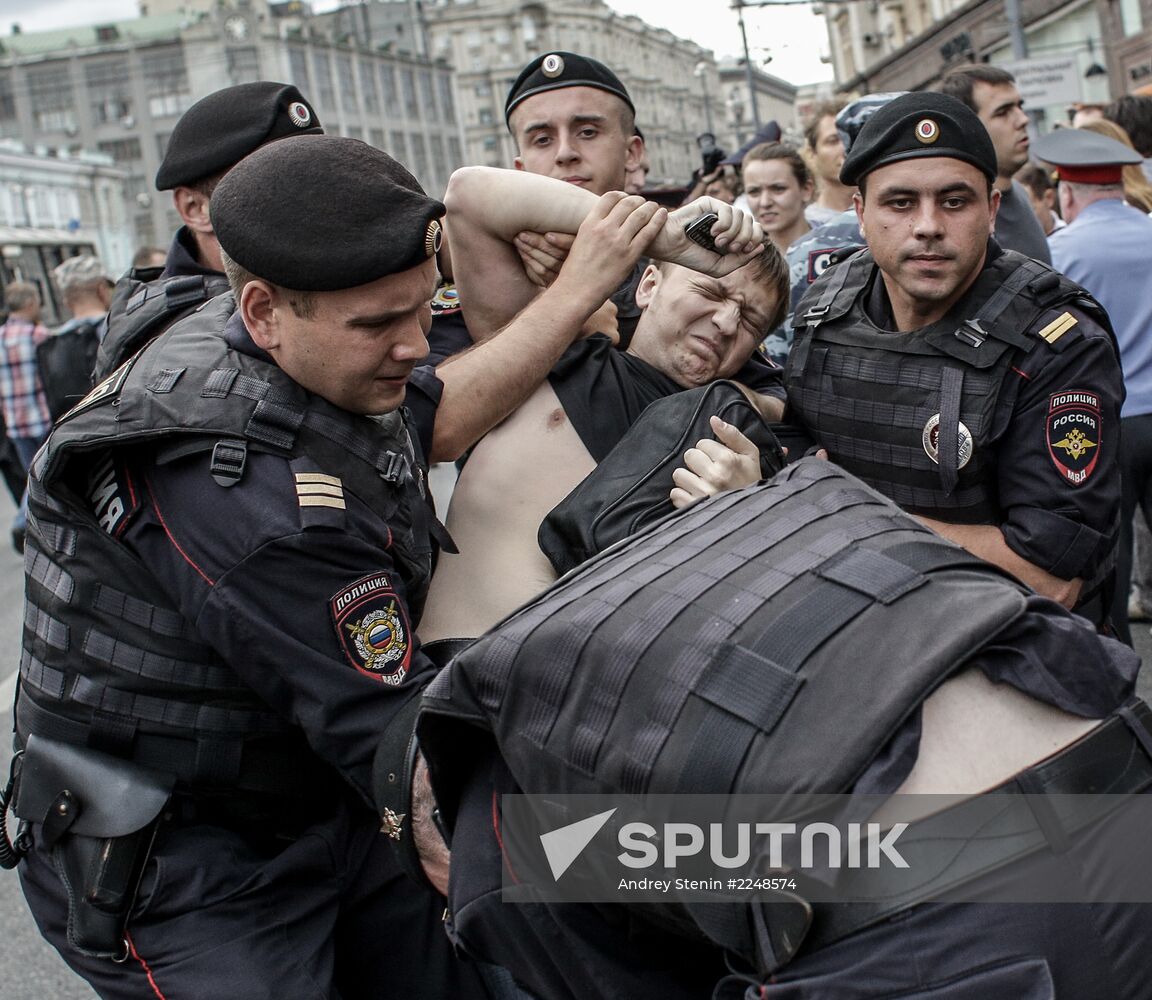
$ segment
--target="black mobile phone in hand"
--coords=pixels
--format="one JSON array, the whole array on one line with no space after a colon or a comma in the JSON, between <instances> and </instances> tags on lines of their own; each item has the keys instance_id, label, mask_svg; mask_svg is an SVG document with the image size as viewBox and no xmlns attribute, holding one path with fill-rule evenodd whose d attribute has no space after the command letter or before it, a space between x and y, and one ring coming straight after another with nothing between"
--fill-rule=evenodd
<instances>
[{"instance_id":1,"label":"black mobile phone in hand","mask_svg":"<svg viewBox=\"0 0 1152 1000\"><path fill-rule=\"evenodd\" d=\"M716 246L711 233L711 228L718 219L718 214L710 212L699 217L693 221L685 225L685 235L694 242L705 249L718 254L723 252Z\"/></svg>"}]
</instances>

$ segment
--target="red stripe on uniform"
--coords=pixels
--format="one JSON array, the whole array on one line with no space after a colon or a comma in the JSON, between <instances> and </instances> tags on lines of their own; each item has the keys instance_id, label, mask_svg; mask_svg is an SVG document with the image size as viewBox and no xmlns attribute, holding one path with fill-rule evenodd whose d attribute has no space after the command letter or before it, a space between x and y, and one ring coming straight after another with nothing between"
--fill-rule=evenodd
<instances>
[{"instance_id":1,"label":"red stripe on uniform","mask_svg":"<svg viewBox=\"0 0 1152 1000\"><path fill-rule=\"evenodd\" d=\"M508 869L509 876L515 884L520 884L520 880L513 869L506 852L501 833L500 824L499 799L498 794L494 788L491 799L491 816L493 829L497 842L499 850Z\"/></svg>"},{"instance_id":2,"label":"red stripe on uniform","mask_svg":"<svg viewBox=\"0 0 1152 1000\"><path fill-rule=\"evenodd\" d=\"M155 512L165 533L181 556L210 586L214 586L215 581L208 576L185 551L173 536L160 510L152 488L151 480L146 477L145 482Z\"/></svg>"},{"instance_id":3,"label":"red stripe on uniform","mask_svg":"<svg viewBox=\"0 0 1152 1000\"><path fill-rule=\"evenodd\" d=\"M145 972L149 983L153 991L154 996L160 1000L167 1000L155 981L151 970L146 961L138 953L130 936L126 937L131 956L138 962Z\"/></svg>"},{"instance_id":4,"label":"red stripe on uniform","mask_svg":"<svg viewBox=\"0 0 1152 1000\"><path fill-rule=\"evenodd\" d=\"M1026 380L1030 380L1030 376L1025 372L1013 366L1011 370Z\"/></svg>"}]
</instances>

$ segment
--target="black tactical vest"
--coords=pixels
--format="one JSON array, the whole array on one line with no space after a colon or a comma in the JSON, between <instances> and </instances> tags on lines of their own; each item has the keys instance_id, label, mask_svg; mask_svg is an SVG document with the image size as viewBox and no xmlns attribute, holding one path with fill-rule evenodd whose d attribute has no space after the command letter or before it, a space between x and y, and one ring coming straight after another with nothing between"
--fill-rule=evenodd
<instances>
[{"instance_id":1,"label":"black tactical vest","mask_svg":"<svg viewBox=\"0 0 1152 1000\"><path fill-rule=\"evenodd\" d=\"M1024 611L1027 590L1000 571L934 534L861 482L828 462L804 458L765 484L709 499L590 560L461 652L427 689L419 733L442 810L449 817L476 740L494 740L517 781L526 793L749 793L776 794L838 793L849 789L912 711Z\"/></svg>"},{"instance_id":2,"label":"black tactical vest","mask_svg":"<svg viewBox=\"0 0 1152 1000\"><path fill-rule=\"evenodd\" d=\"M229 349L221 333L234 308L231 296L221 296L169 331L106 379L61 421L31 471L26 555L26 605L16 722L21 744L32 733L103 750L173 774L189 785L281 792L308 787L307 774L321 767L300 734L266 708L167 600L149 568L100 527L86 491L87 471L115 449L149 444L174 453L211 452L210 474L223 489L241 479L249 448L290 456L306 455L387 520L394 539L392 556L415 603L421 602L432 567L422 477L401 413L373 419L350 414L303 390L273 365Z\"/></svg>"},{"instance_id":3,"label":"black tactical vest","mask_svg":"<svg viewBox=\"0 0 1152 1000\"><path fill-rule=\"evenodd\" d=\"M222 275L183 275L161 279L162 268L135 268L122 277L115 287L109 311L106 332L98 350L94 372L94 381L102 380L156 336L213 297L230 291L227 279Z\"/></svg>"},{"instance_id":4,"label":"black tactical vest","mask_svg":"<svg viewBox=\"0 0 1152 1000\"><path fill-rule=\"evenodd\" d=\"M791 411L834 460L910 512L958 523L997 523L1001 521L996 472L995 443L1003 428L992 425L1001 396L1011 367L1031 375L1086 334L1075 325L1050 342L1038 332L1038 321L1044 312L1069 303L1086 312L1107 331L1112 331L1105 312L1081 289L1045 265L1008 250L989 264L959 305L938 323L913 333L894 333L878 329L867 316L862 302L878 270L866 249L826 272L797 305L795 339L784 374Z\"/></svg>"}]
</instances>

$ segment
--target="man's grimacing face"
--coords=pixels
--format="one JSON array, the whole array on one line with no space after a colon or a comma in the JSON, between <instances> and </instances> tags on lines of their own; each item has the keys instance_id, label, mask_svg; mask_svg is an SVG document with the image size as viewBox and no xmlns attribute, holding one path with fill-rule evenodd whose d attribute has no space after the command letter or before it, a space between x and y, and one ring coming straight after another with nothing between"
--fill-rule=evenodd
<instances>
[{"instance_id":1,"label":"man's grimacing face","mask_svg":"<svg viewBox=\"0 0 1152 1000\"><path fill-rule=\"evenodd\" d=\"M659 267L651 264L645 272L636 293L637 304L644 308L629 350L686 388L732 376L744 365L761 339L769 332L769 323L777 308L776 296L763 279L752 278L752 265L747 265L722 278L714 278L677 265L666 264Z\"/></svg>"}]
</instances>

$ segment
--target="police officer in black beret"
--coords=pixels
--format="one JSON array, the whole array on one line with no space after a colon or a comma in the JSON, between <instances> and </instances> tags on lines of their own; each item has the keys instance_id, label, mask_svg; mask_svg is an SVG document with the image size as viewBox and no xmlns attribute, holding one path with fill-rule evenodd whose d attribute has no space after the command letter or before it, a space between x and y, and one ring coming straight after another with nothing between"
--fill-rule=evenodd
<instances>
[{"instance_id":1,"label":"police officer in black beret","mask_svg":"<svg viewBox=\"0 0 1152 1000\"><path fill-rule=\"evenodd\" d=\"M854 203L868 248L824 273L794 310L795 340L786 370L790 411L839 464L858 475L939 532L1011 572L1031 587L1102 624L1107 605L1101 598L1113 565L1119 513L1118 422L1123 383L1108 317L1085 291L1049 267L999 246L993 236L999 195L994 189L997 153L977 115L956 99L935 93L911 93L892 100L867 120L842 167L841 180L860 189Z\"/></svg>"},{"instance_id":2,"label":"police officer in black beret","mask_svg":"<svg viewBox=\"0 0 1152 1000\"><path fill-rule=\"evenodd\" d=\"M144 268L131 271L119 282L110 311L108 328L97 363L97 378L108 373L150 338L207 299L228 289L208 206L214 188L230 168L263 144L289 136L323 132L316 112L293 85L265 80L224 88L196 102L176 123L155 180L157 191L172 191L173 204L183 223L172 240L163 269Z\"/></svg>"},{"instance_id":3,"label":"police officer in black beret","mask_svg":"<svg viewBox=\"0 0 1152 1000\"><path fill-rule=\"evenodd\" d=\"M635 128L635 108L624 82L599 60L569 51L553 51L536 57L524 67L510 88L505 103L505 120L519 150L513 165L518 169L566 181L599 195L625 188L627 173L639 167L644 154L644 141ZM434 364L484 338L507 323L512 314L498 300L461 302L454 285L443 286L433 303L434 323L430 339ZM567 234L520 233L516 243L527 271L540 287L552 283L573 240ZM635 302L635 289L645 262L641 262L611 298L611 308L597 314L587 332L616 332L625 348L641 312Z\"/></svg>"},{"instance_id":4,"label":"police officer in black beret","mask_svg":"<svg viewBox=\"0 0 1152 1000\"><path fill-rule=\"evenodd\" d=\"M98 387L58 425L33 474L28 551L28 620L17 717L21 767L14 809L24 822L22 884L40 928L73 968L104 997L174 996L268 998L484 997L476 968L456 960L443 933L441 887L447 852L433 824L412 733L421 691L434 670L414 636L439 530L427 505L420 453L401 410L409 375L424 353L443 209L399 163L357 140L311 134L265 145L229 172L212 195L211 213L232 289L166 331Z\"/></svg>"}]
</instances>

